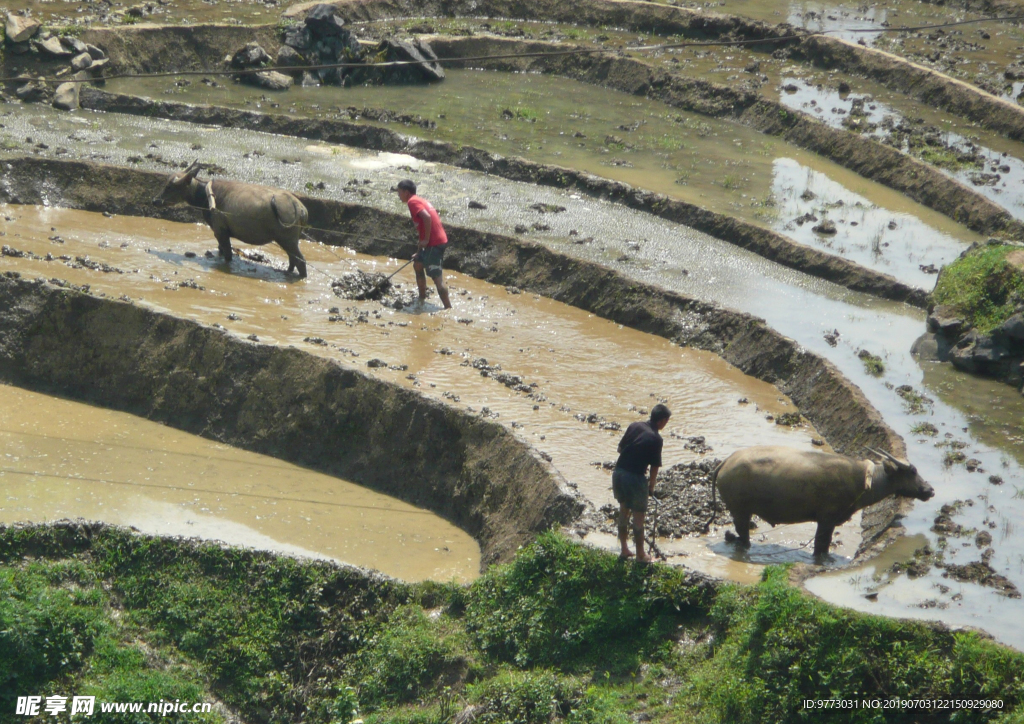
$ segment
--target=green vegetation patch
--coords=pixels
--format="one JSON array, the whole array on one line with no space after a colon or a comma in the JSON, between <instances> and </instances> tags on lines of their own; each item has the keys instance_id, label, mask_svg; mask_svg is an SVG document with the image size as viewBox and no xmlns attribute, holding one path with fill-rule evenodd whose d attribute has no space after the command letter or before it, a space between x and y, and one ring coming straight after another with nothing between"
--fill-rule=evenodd
<instances>
[{"instance_id":1,"label":"green vegetation patch","mask_svg":"<svg viewBox=\"0 0 1024 724\"><path fill-rule=\"evenodd\" d=\"M1005 260L1012 251L1020 251L1021 247L1002 244L987 244L972 249L955 261L942 269L932 296L936 304L952 306L968 325L985 334L998 326L1024 305L1024 274Z\"/></svg>"},{"instance_id":2,"label":"green vegetation patch","mask_svg":"<svg viewBox=\"0 0 1024 724\"><path fill-rule=\"evenodd\" d=\"M790 585L786 568L769 568L757 586L724 585L674 567L628 564L549 532L505 564L491 569L472 585L402 584L321 562L299 561L214 545L149 538L118 530L52 526L0 530L0 722L14 722L13 696L62 692L92 695L104 701L220 701L248 721L301 722L312 724L450 724L460 712L482 724L625 724L639 720L680 724L818 721L817 713L802 708L804 699L995 699L1003 709L920 710L859 708L830 711L828 722L1020 722L1024 697L1024 655L971 634L860 614L817 601ZM135 723L160 720L153 715L106 714L92 720ZM221 722L220 714L189 715L188 721Z\"/></svg>"}]
</instances>

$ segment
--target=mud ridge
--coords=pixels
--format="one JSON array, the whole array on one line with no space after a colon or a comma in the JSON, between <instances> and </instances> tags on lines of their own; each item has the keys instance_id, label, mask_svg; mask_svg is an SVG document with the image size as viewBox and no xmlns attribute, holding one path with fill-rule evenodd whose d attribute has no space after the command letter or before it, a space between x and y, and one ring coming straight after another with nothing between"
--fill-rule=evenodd
<instances>
[{"instance_id":1,"label":"mud ridge","mask_svg":"<svg viewBox=\"0 0 1024 724\"><path fill-rule=\"evenodd\" d=\"M698 39L770 39L798 33L800 28L784 23L774 25L741 17L633 0L590 0L585 6L553 0L426 0L334 0L332 4L340 15L350 22L366 22L411 17L483 17L564 23L594 27L608 26L664 36L681 35ZM963 115L986 128L1002 133L1016 140L1024 140L1024 109L973 86L895 55L828 36L813 36L806 39L766 44L763 50L770 52L787 45L795 54L824 67L869 77L885 86L939 109ZM286 18L300 18L315 2L292 5L283 13ZM1006 9L999 0L959 0L965 3L987 3ZM1020 5L1011 5L1013 14L1020 14Z\"/></svg>"},{"instance_id":2,"label":"mud ridge","mask_svg":"<svg viewBox=\"0 0 1024 724\"><path fill-rule=\"evenodd\" d=\"M91 110L121 113L299 137L379 151L407 154L429 162L441 163L491 174L511 180L580 191L597 198L615 202L703 232L780 264L857 291L922 307L927 306L927 292L850 261L792 241L773 231L675 199L573 169L495 155L481 149L442 142L420 140L386 129L337 120L307 119L206 105L194 105L109 93L91 88L82 88L81 106Z\"/></svg>"},{"instance_id":3,"label":"mud ridge","mask_svg":"<svg viewBox=\"0 0 1024 724\"><path fill-rule=\"evenodd\" d=\"M447 229L453 246L446 259L452 269L491 283L516 287L560 301L637 330L666 338L677 344L714 352L747 374L772 384L789 397L837 451L858 455L866 444L906 456L904 441L885 422L858 387L845 378L835 366L769 327L763 320L630 279L600 264L575 259L523 240L454 226ZM160 174L92 163L23 158L1 163L0 202L39 204L44 192L50 204L79 209L198 222L200 211L188 208L164 209L151 206L151 199L167 180ZM383 237L399 238L409 222L406 216L351 204L299 195L309 212L311 226L342 229L359 234L348 244L364 254L397 256L408 250L400 243L386 241ZM864 548L884 534L910 503L895 500L864 510ZM372 472L372 466L345 474L351 480L362 483ZM67 380L85 395L95 389L76 377ZM228 339L220 333L206 330L204 334L226 348ZM59 297L58 291L41 286L31 296ZM392 398L405 400L403 390L387 388ZM34 340L16 327L10 332L19 339ZM40 358L41 369L61 362ZM372 420L383 414L376 408L365 412ZM261 349L232 339L231 344ZM197 336L202 327L187 327ZM112 389L112 400L121 393ZM150 404L148 396L138 404Z\"/></svg>"},{"instance_id":4,"label":"mud ridge","mask_svg":"<svg viewBox=\"0 0 1024 724\"><path fill-rule=\"evenodd\" d=\"M0 278L0 378L13 384L128 412L227 444L265 454L346 479L434 511L469 532L480 542L485 565L505 560L538 533L577 518L586 505L553 468L501 426L300 350L249 343L219 330L141 307L5 272Z\"/></svg>"}]
</instances>

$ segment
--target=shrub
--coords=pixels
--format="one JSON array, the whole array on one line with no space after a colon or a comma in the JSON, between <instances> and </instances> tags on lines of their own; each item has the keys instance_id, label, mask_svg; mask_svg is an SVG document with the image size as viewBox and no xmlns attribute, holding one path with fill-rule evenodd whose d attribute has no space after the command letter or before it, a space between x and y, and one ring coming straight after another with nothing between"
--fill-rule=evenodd
<instances>
[{"instance_id":1,"label":"shrub","mask_svg":"<svg viewBox=\"0 0 1024 724\"><path fill-rule=\"evenodd\" d=\"M638 656L657 647L682 613L705 602L710 590L678 569L622 564L613 556L572 543L556 533L546 533L522 552L509 564L491 569L471 587L467 612L467 627L481 648L490 655L524 666L541 665L590 666L608 667L618 670L633 670Z\"/></svg>"}]
</instances>

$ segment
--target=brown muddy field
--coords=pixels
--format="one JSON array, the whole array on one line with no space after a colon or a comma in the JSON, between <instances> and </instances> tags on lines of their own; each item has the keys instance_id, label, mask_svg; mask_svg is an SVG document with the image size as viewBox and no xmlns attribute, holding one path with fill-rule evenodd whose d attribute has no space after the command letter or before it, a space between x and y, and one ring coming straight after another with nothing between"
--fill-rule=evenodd
<instances>
[{"instance_id":1,"label":"brown muddy field","mask_svg":"<svg viewBox=\"0 0 1024 724\"><path fill-rule=\"evenodd\" d=\"M934 274L966 245L991 235L1024 239L1024 123L1019 23L970 24L897 35L877 29L976 20L1007 9L988 2L943 6L906 0L880 7L726 0L713 8L596 0L580 8L539 0L508 7L484 1L345 0L334 5L362 41L420 35L446 58L509 53L518 57L450 64L450 79L428 89L298 87L280 94L241 86L221 75L115 82L81 93L82 109L65 116L11 102L4 107L3 152L48 162L5 161L3 197L30 205L5 207L3 268L186 319L255 347L292 348L440 406L452 425L492 424L542 467L558 521L596 545L611 546L609 467L620 430L661 399L677 411L665 441L670 459L652 526L667 560L738 580L754 580L765 563L809 561L803 527L758 528L749 554L721 541L729 516L720 513L710 536L700 536L712 462L756 441L859 453L866 442L908 455L939 493L930 503L872 510L837 533L835 566L908 535L876 562L809 580L815 594L865 610L940 619L954 625L982 625L1014 645L1024 550L1017 529L1022 404L981 379L963 383L910 357ZM306 243L312 276L301 284L284 278L277 250L249 250L228 269L213 255L208 230L192 225L30 206L37 203L154 216L123 171L109 171L110 193L70 178L68 162L91 159L147 171L181 168L195 153L225 173L265 178L304 194L320 226L342 225L391 240L353 239L349 248ZM283 25L299 21L308 5L185 1L134 6L49 3L31 9L47 22L88 27L74 33L110 52L109 71L221 70L224 57L251 39L278 53ZM385 204L398 172L429 179L438 208L476 202L452 214L462 245L451 258L455 311L414 304L407 270L381 300L352 299L371 277L397 270L403 219ZM332 472L434 511L476 537L484 564L501 559L541 523L539 514L518 518L500 505L501 522L487 528L484 500L444 507L435 492L416 498L408 482L383 481L345 463ZM68 61L45 61L34 46L5 54L7 72L56 72ZM481 194L485 190L520 201L534 189L543 212L529 218ZM602 239L600 220L629 219L643 238ZM667 41L757 40L751 46L646 49ZM695 263L695 230L734 247ZM600 52L535 60L521 55L582 45ZM592 507L574 522L563 492L577 490ZM831 35L775 42L794 28L829 31ZM341 173L309 151L311 141L346 167ZM311 550L307 543L279 532L283 544ZM775 424L799 406L795 426ZM407 170L396 168L396 153L408 154ZM473 466L454 467L462 482Z\"/></svg>"}]
</instances>

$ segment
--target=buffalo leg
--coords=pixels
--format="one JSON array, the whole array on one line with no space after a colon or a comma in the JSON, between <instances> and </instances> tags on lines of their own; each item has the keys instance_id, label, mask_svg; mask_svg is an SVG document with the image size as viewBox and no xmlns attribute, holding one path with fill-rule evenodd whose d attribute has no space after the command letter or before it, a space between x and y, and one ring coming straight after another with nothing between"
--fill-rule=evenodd
<instances>
[{"instance_id":1,"label":"buffalo leg","mask_svg":"<svg viewBox=\"0 0 1024 724\"><path fill-rule=\"evenodd\" d=\"M750 523L751 515L733 515L734 523L737 535L737 542L742 548L750 548Z\"/></svg>"},{"instance_id":2,"label":"buffalo leg","mask_svg":"<svg viewBox=\"0 0 1024 724\"><path fill-rule=\"evenodd\" d=\"M831 540L836 526L823 523L819 523L817 529L815 537L815 542L813 554L815 558L823 558L828 556Z\"/></svg>"},{"instance_id":3,"label":"buffalo leg","mask_svg":"<svg viewBox=\"0 0 1024 724\"><path fill-rule=\"evenodd\" d=\"M301 279L307 277L306 261L299 248L298 240L289 242L277 242L287 254L289 259L289 266L287 272L288 273L297 268Z\"/></svg>"},{"instance_id":4,"label":"buffalo leg","mask_svg":"<svg viewBox=\"0 0 1024 724\"><path fill-rule=\"evenodd\" d=\"M219 249L220 252L225 261L230 262L232 259L232 253L230 241L230 234L226 233L220 233L216 235Z\"/></svg>"}]
</instances>

